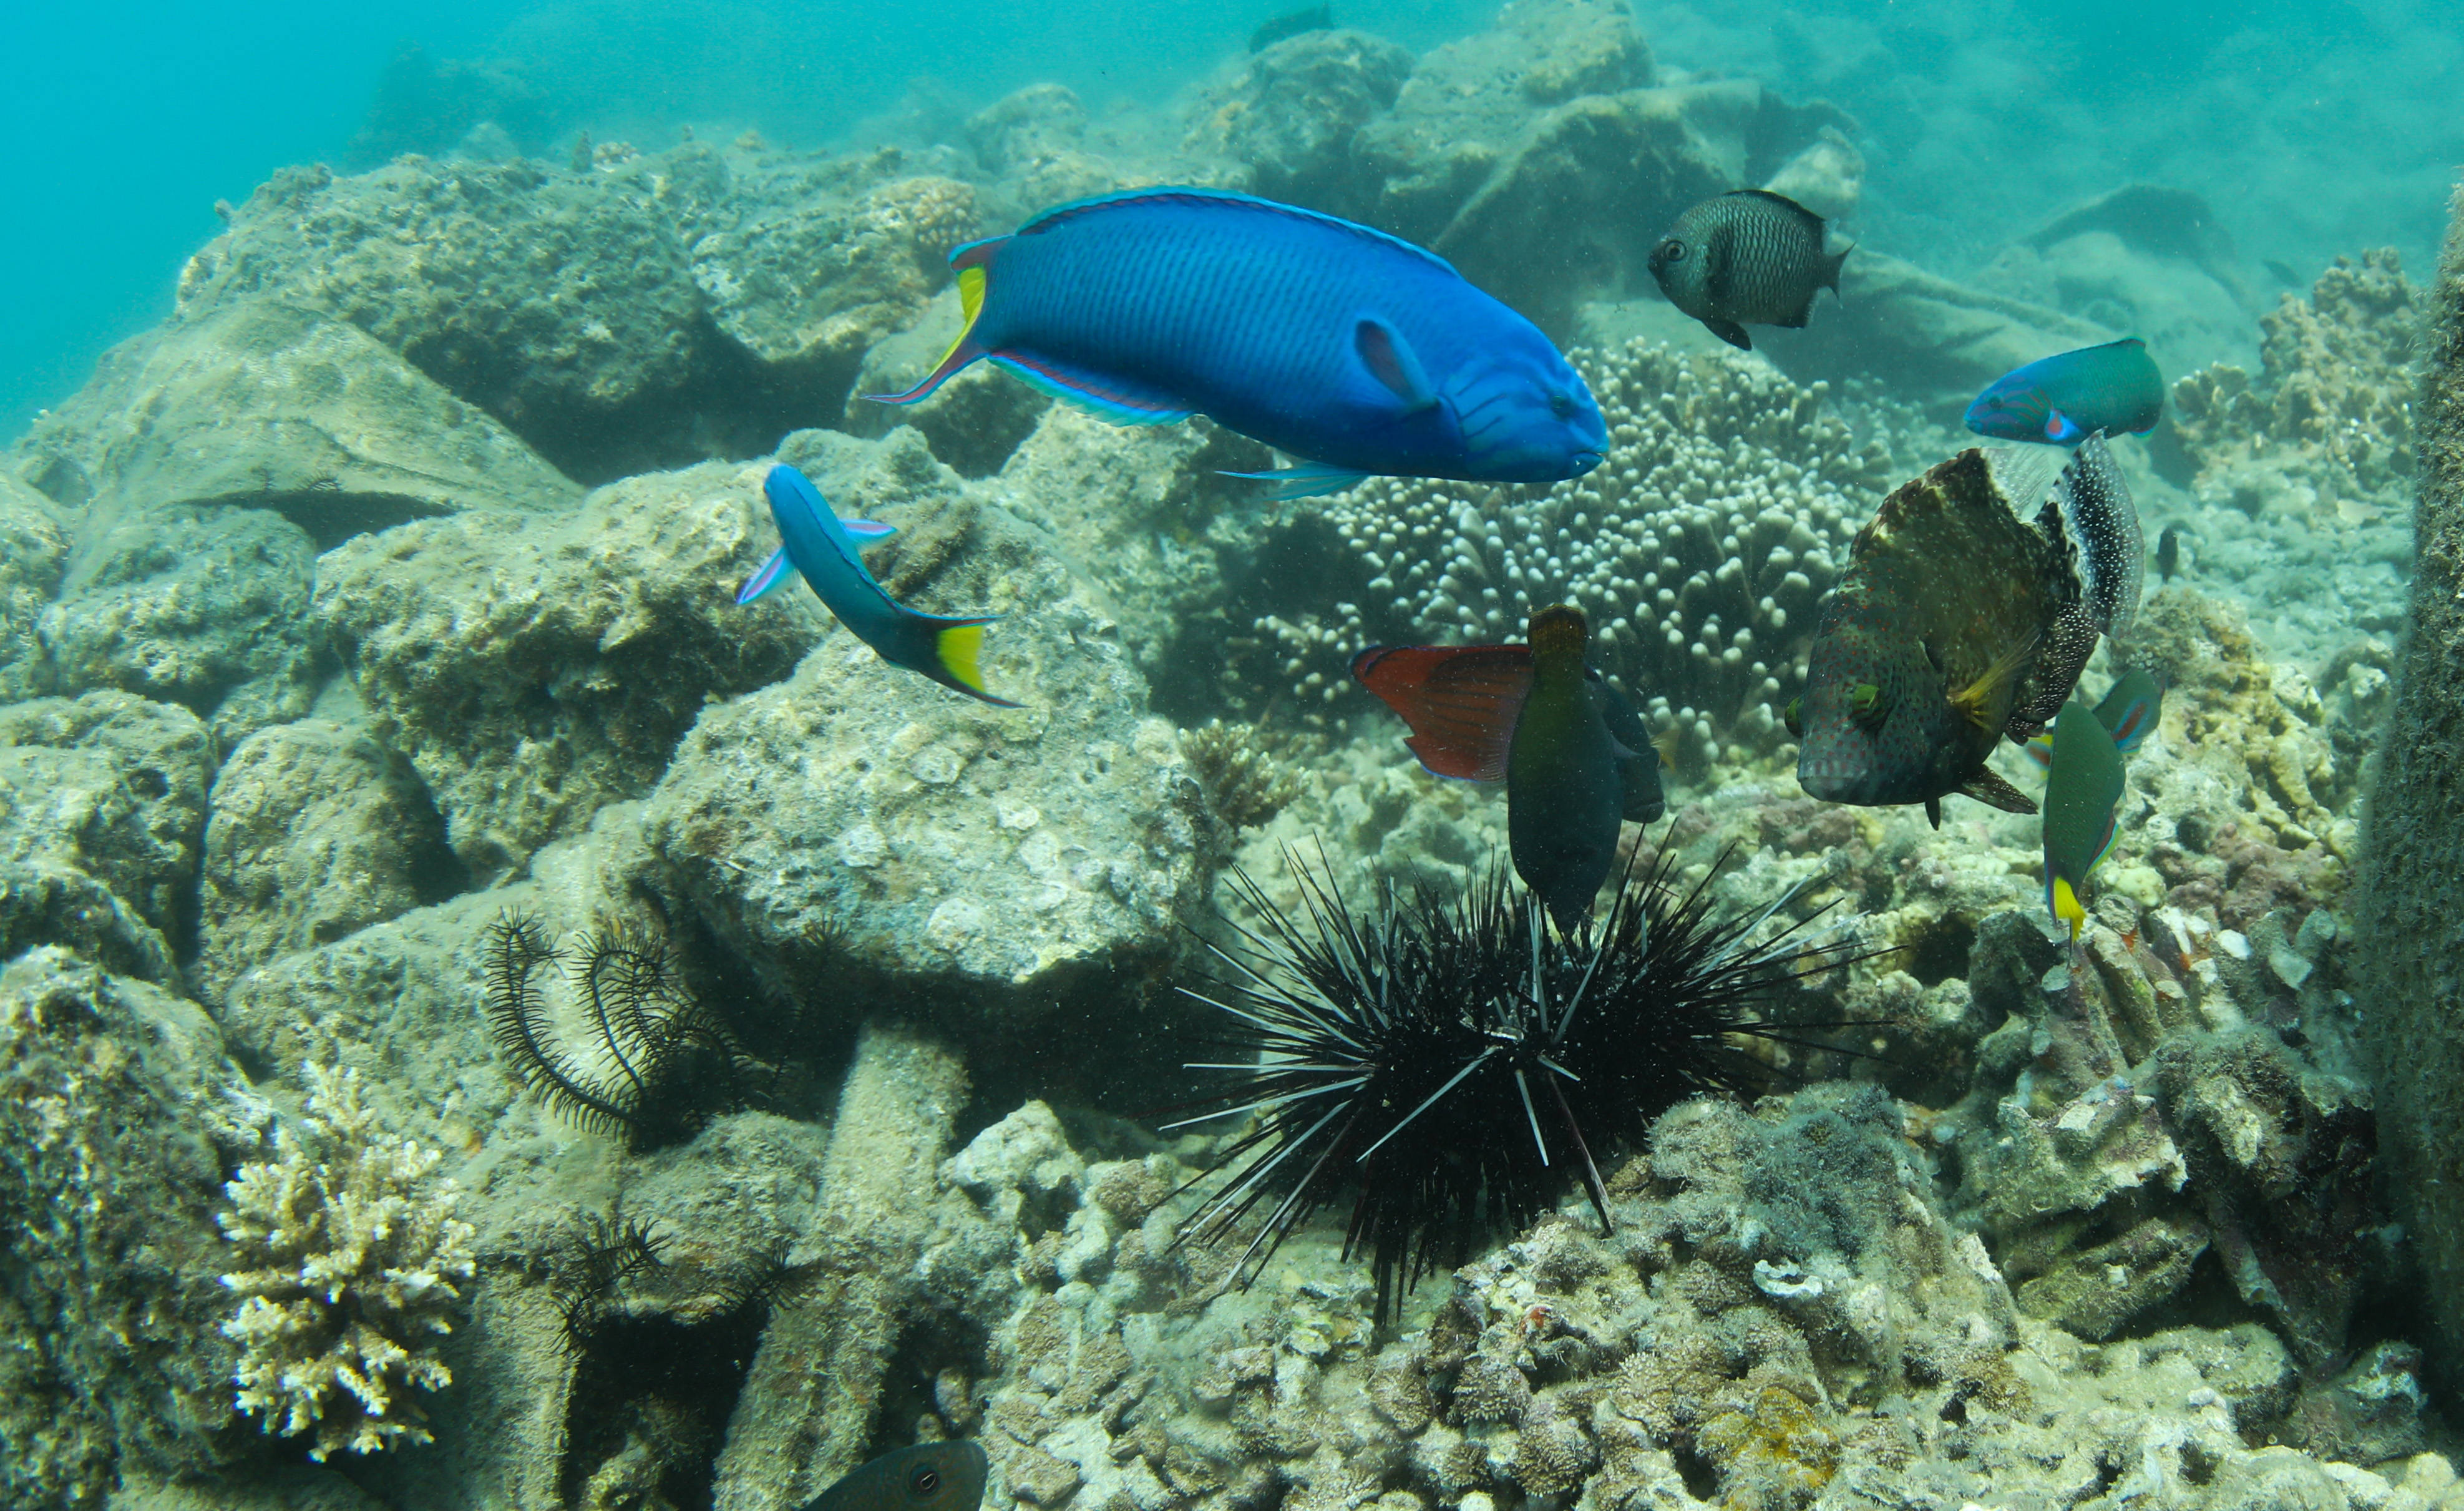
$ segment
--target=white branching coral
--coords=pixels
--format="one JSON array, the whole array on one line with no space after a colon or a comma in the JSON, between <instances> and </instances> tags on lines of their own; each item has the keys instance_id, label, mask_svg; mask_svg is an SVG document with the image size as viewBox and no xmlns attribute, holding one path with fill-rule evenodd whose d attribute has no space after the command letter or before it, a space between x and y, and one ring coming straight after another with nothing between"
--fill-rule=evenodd
<instances>
[{"instance_id":1,"label":"white branching coral","mask_svg":"<svg viewBox=\"0 0 2464 1511\"><path fill-rule=\"evenodd\" d=\"M385 1129L362 1101L356 1072L311 1064L305 1138L278 1131L276 1160L247 1163L225 1189L232 1207L216 1219L248 1266L221 1276L223 1284L245 1299L221 1331L244 1346L234 1376L239 1409L261 1417L265 1432L287 1436L315 1431L311 1456L321 1461L331 1452L376 1453L400 1440L430 1440L409 1390L441 1389L451 1379L429 1340L451 1331L451 1315L473 1273L473 1226L451 1215L457 1197L452 1181L430 1177L442 1155Z\"/></svg>"},{"instance_id":2,"label":"white branching coral","mask_svg":"<svg viewBox=\"0 0 2464 1511\"><path fill-rule=\"evenodd\" d=\"M1332 703L1348 687L1343 659L1375 639L1464 641L1518 639L1531 609L1563 599L1587 610L1598 642L1596 661L1644 710L1656 733L1674 726L1714 757L1718 736L1767 744L1827 591L1889 475L1881 448L1858 443L1827 407L1828 386L1797 387L1759 359L1737 354L1689 355L1639 340L1611 350L1574 352L1610 424L1611 452L1594 474L1547 487L1379 478L1325 502L1320 512L1364 570L1358 594L1322 621L1260 620L1255 628L1281 648L1282 669L1301 705Z\"/></svg>"}]
</instances>

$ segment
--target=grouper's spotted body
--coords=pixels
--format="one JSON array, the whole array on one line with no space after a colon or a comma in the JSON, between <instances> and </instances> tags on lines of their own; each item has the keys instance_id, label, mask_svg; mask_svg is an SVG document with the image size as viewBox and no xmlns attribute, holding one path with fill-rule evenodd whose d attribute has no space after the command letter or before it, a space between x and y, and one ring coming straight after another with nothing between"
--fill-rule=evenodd
<instances>
[{"instance_id":1,"label":"grouper's spotted body","mask_svg":"<svg viewBox=\"0 0 2464 1511\"><path fill-rule=\"evenodd\" d=\"M1938 824L1941 796L1960 791L2010 811L2034 812L2034 803L1986 768L1997 739L2027 740L2061 708L2101 634L2121 626L2135 607L2143 552L2128 496L2100 440L2087 443L2032 521L2024 513L2033 500L2007 493L1983 452L1970 448L1894 491L1853 544L1849 568L1824 607L1813 646L1800 713L1799 784L1814 797L1862 806L1923 803Z\"/></svg>"}]
</instances>

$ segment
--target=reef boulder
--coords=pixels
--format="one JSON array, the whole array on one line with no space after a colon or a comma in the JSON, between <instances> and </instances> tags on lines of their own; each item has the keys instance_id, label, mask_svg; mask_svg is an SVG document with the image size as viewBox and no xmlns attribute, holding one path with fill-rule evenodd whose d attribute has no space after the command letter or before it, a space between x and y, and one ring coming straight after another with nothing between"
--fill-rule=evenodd
<instances>
[{"instance_id":1,"label":"reef boulder","mask_svg":"<svg viewBox=\"0 0 2464 1511\"><path fill-rule=\"evenodd\" d=\"M892 515L903 532L872 558L894 599L932 611L1001 613L986 638L982 667L988 686L1025 706L994 708L890 666L849 633L829 634L784 682L706 710L649 803L649 833L682 898L779 989L803 996L850 964L901 978L895 987L998 1015L1052 1004L1067 981L1149 966L1173 951L1177 924L1205 897L1203 803L1168 723L1147 716L1147 688L1100 597L1038 533L981 500L916 478L907 485L921 508ZM872 513L886 478L860 469L920 440L903 432L877 450L825 434L794 437L789 450L841 511Z\"/></svg>"}]
</instances>

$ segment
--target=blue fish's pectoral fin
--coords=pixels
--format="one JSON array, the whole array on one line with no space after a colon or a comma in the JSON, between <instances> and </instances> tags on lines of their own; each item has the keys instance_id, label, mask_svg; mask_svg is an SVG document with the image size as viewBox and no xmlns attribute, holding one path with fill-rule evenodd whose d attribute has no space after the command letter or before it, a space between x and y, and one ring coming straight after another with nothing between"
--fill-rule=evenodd
<instances>
[{"instance_id":1,"label":"blue fish's pectoral fin","mask_svg":"<svg viewBox=\"0 0 2464 1511\"><path fill-rule=\"evenodd\" d=\"M952 252L951 262L961 300L962 328L935 367L915 387L895 395L864 395L869 401L904 406L922 401L959 370L989 354L976 339L974 331L985 300L989 276L988 262L1007 238L1003 236L966 244Z\"/></svg>"},{"instance_id":2,"label":"blue fish's pectoral fin","mask_svg":"<svg viewBox=\"0 0 2464 1511\"><path fill-rule=\"evenodd\" d=\"M860 542L869 543L885 539L897 533L897 527L884 522L853 518L840 518L839 524L849 536Z\"/></svg>"},{"instance_id":3,"label":"blue fish's pectoral fin","mask_svg":"<svg viewBox=\"0 0 2464 1511\"><path fill-rule=\"evenodd\" d=\"M1354 351L1373 379L1397 398L1407 414L1429 408L1439 403L1439 396L1409 342L1390 323L1378 316L1363 315L1354 320Z\"/></svg>"},{"instance_id":4,"label":"blue fish's pectoral fin","mask_svg":"<svg viewBox=\"0 0 2464 1511\"><path fill-rule=\"evenodd\" d=\"M2049 409L2043 429L2046 441L2062 445L2075 445L2084 440L2089 433L2077 424L2073 419L2058 409Z\"/></svg>"},{"instance_id":5,"label":"blue fish's pectoral fin","mask_svg":"<svg viewBox=\"0 0 2464 1511\"><path fill-rule=\"evenodd\" d=\"M1358 471L1311 462L1301 462L1289 467L1258 472L1224 471L1221 476L1275 483L1273 498L1279 501L1329 495L1346 490L1364 480L1370 475Z\"/></svg>"},{"instance_id":6,"label":"blue fish's pectoral fin","mask_svg":"<svg viewBox=\"0 0 2464 1511\"><path fill-rule=\"evenodd\" d=\"M1726 343L1740 349L1750 351L1752 347L1750 339L1742 324L1726 319L1710 318L1702 322L1710 332Z\"/></svg>"},{"instance_id":7,"label":"blue fish's pectoral fin","mask_svg":"<svg viewBox=\"0 0 2464 1511\"><path fill-rule=\"evenodd\" d=\"M1196 411L1183 400L1133 379L1101 373L1065 362L1020 350L1004 349L988 353L994 364L1046 394L1082 407L1115 424L1136 426L1174 423L1188 418Z\"/></svg>"},{"instance_id":8,"label":"blue fish's pectoral fin","mask_svg":"<svg viewBox=\"0 0 2464 1511\"><path fill-rule=\"evenodd\" d=\"M783 545L773 552L756 572L746 580L737 594L736 602L739 605L749 604L772 591L794 575L792 564Z\"/></svg>"}]
</instances>

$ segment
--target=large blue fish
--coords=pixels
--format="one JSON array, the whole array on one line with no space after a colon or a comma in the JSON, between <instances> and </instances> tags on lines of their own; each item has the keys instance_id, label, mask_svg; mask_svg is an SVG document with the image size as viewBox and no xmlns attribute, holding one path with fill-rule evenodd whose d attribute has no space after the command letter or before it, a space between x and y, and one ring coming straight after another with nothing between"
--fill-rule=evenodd
<instances>
[{"instance_id":1,"label":"large blue fish","mask_svg":"<svg viewBox=\"0 0 2464 1511\"><path fill-rule=\"evenodd\" d=\"M1965 412L1967 428L1992 438L2076 446L2092 433L2147 433L2160 421L2164 397L2164 382L2142 339L2131 338L2065 352L2019 367L1990 384Z\"/></svg>"},{"instance_id":2,"label":"large blue fish","mask_svg":"<svg viewBox=\"0 0 2464 1511\"><path fill-rule=\"evenodd\" d=\"M743 586L737 596L739 604L751 603L786 581L790 565L843 625L872 648L883 660L990 703L1006 707L1021 706L985 690L978 665L984 626L1000 616L951 617L921 613L895 604L861 560L851 528L872 539L891 532L891 527L837 518L809 480L795 468L783 464L772 466L762 484L783 544Z\"/></svg>"},{"instance_id":3,"label":"large blue fish","mask_svg":"<svg viewBox=\"0 0 2464 1511\"><path fill-rule=\"evenodd\" d=\"M937 367L913 389L880 401L913 404L971 363L986 358L1030 384L1121 424L1164 424L1199 413L1284 452L1302 464L1271 474L1288 498L1337 490L1369 475L1543 483L1580 476L1597 465L1608 448L1605 422L1583 380L1536 327L1427 251L1347 220L1244 195L1199 188L1139 189L1064 205L1034 216L1014 234L968 244L952 253L967 325Z\"/></svg>"}]
</instances>

